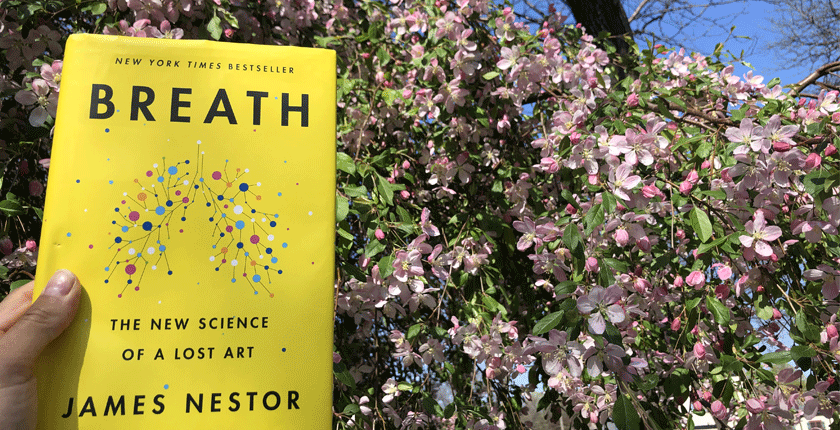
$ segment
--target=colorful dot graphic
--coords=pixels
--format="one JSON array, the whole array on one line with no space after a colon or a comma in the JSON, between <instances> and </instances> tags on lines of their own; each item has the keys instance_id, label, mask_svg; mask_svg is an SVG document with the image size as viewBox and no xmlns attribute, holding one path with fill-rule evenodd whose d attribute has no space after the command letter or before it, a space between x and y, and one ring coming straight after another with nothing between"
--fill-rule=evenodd
<instances>
[{"instance_id":1,"label":"colorful dot graphic","mask_svg":"<svg viewBox=\"0 0 840 430\"><path fill-rule=\"evenodd\" d=\"M229 160L217 169L206 168L202 151L196 154L197 163L186 160L170 163L164 158L149 170L144 169L133 183L138 189L126 191L113 213L116 218L111 221L110 244L113 255L105 270L109 274L104 283L122 285L117 297L122 297L126 290L140 291L140 285L145 276L153 276L159 266L169 276L179 269L177 260L170 261L166 244L175 229L179 233L194 229L205 233L211 237L208 260L215 272L228 271L232 284L240 279L249 285L256 296L261 288L274 298L268 286L283 273L271 243L279 233L274 231L279 214L262 212L251 204L262 197L257 192L260 182L248 183L249 168L231 168ZM188 215L196 202L193 212L202 211L207 214ZM204 171L211 172L209 178L204 177ZM282 242L282 248L289 246L287 242ZM271 259L269 264L261 260Z\"/></svg>"}]
</instances>

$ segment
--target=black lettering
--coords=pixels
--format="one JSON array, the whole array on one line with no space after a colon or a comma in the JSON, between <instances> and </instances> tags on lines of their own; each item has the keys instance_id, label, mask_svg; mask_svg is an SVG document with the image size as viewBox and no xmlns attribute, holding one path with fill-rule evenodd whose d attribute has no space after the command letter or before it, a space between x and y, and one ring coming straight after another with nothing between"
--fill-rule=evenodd
<instances>
[{"instance_id":1,"label":"black lettering","mask_svg":"<svg viewBox=\"0 0 840 430\"><path fill-rule=\"evenodd\" d=\"M238 392L234 392L230 394L229 398L230 402L234 404L236 406L232 406L228 408L230 411L234 412L238 411L240 407L240 403L237 398L238 398L239 394ZM72 397L71 399L71 405L72 403Z\"/></svg>"},{"instance_id":2,"label":"black lettering","mask_svg":"<svg viewBox=\"0 0 840 430\"><path fill-rule=\"evenodd\" d=\"M261 99L268 97L268 92L252 91L247 91L247 96L254 98L253 121L253 125L260 125L261 111Z\"/></svg>"},{"instance_id":3,"label":"black lettering","mask_svg":"<svg viewBox=\"0 0 840 430\"><path fill-rule=\"evenodd\" d=\"M159 407L152 411L155 415L160 414L164 411L165 407L165 405L160 401L165 397L163 394L159 394L154 397L154 403Z\"/></svg>"},{"instance_id":4,"label":"black lettering","mask_svg":"<svg viewBox=\"0 0 840 430\"><path fill-rule=\"evenodd\" d=\"M211 412L220 412L221 410L218 406L221 402L221 393L213 393L211 396Z\"/></svg>"},{"instance_id":5,"label":"black lettering","mask_svg":"<svg viewBox=\"0 0 840 430\"><path fill-rule=\"evenodd\" d=\"M132 59L134 65L140 65L141 63L141 59Z\"/></svg>"},{"instance_id":6,"label":"black lettering","mask_svg":"<svg viewBox=\"0 0 840 430\"><path fill-rule=\"evenodd\" d=\"M274 391L268 391L264 396L263 401L263 405L266 410L272 411L278 408L280 404L280 394ZM275 400L273 407L269 405L268 400L269 396L274 396Z\"/></svg>"},{"instance_id":7,"label":"black lettering","mask_svg":"<svg viewBox=\"0 0 840 430\"><path fill-rule=\"evenodd\" d=\"M186 319L176 319L176 329L181 330L181 329L185 329L187 328L187 324L189 320L188 318Z\"/></svg>"},{"instance_id":8,"label":"black lettering","mask_svg":"<svg viewBox=\"0 0 840 430\"><path fill-rule=\"evenodd\" d=\"M288 409L292 409L293 406L295 410L296 409L300 409L298 405L297 406L297 401L299 398L299 393L296 391L289 391L288 394Z\"/></svg>"},{"instance_id":9,"label":"black lettering","mask_svg":"<svg viewBox=\"0 0 840 430\"><path fill-rule=\"evenodd\" d=\"M119 407L119 415L125 415L125 407L124 396L120 396L118 401L115 404L113 396L109 396L106 403L106 407L104 412L104 416L108 416L110 410L114 415L117 415L117 411Z\"/></svg>"},{"instance_id":10,"label":"black lettering","mask_svg":"<svg viewBox=\"0 0 840 430\"><path fill-rule=\"evenodd\" d=\"M250 400L250 411L253 411L254 409L254 396L255 396L259 393L255 392L247 392L246 395L248 395Z\"/></svg>"},{"instance_id":11,"label":"black lettering","mask_svg":"<svg viewBox=\"0 0 840 430\"><path fill-rule=\"evenodd\" d=\"M95 406L92 397L88 397L81 411L80 412L79 417L83 417L86 413L90 413L94 418L96 415Z\"/></svg>"},{"instance_id":12,"label":"black lettering","mask_svg":"<svg viewBox=\"0 0 840 430\"><path fill-rule=\"evenodd\" d=\"M199 329L204 329L206 325L205 322L205 318L200 318L199 323Z\"/></svg>"},{"instance_id":13,"label":"black lettering","mask_svg":"<svg viewBox=\"0 0 840 430\"><path fill-rule=\"evenodd\" d=\"M230 124L237 124L237 122L232 108L230 102L224 89L219 89L216 96L206 117L203 123L211 123L214 118L218 116L226 116ZM219 107L220 103L224 105L224 110L220 112Z\"/></svg>"},{"instance_id":14,"label":"black lettering","mask_svg":"<svg viewBox=\"0 0 840 430\"><path fill-rule=\"evenodd\" d=\"M68 418L72 413L74 398L71 397L69 400L68 409L66 413L61 416L63 418Z\"/></svg>"},{"instance_id":15,"label":"black lettering","mask_svg":"<svg viewBox=\"0 0 840 430\"><path fill-rule=\"evenodd\" d=\"M289 106L289 93L282 93L282 109L281 126L288 126L289 118L289 112L300 112L301 116L301 127L308 127L308 94L301 94L301 106Z\"/></svg>"},{"instance_id":16,"label":"black lettering","mask_svg":"<svg viewBox=\"0 0 840 430\"><path fill-rule=\"evenodd\" d=\"M93 84L92 87L90 111L90 119L109 119L114 113L115 107L111 99L113 95L113 90L109 85L101 84ZM99 106L104 104L106 108L104 113L99 114ZM100 91L104 91L104 96L100 96Z\"/></svg>"},{"instance_id":17,"label":"black lettering","mask_svg":"<svg viewBox=\"0 0 840 430\"><path fill-rule=\"evenodd\" d=\"M180 100L180 96L183 94L191 94L191 88L173 88L172 91L171 116L170 119L171 122L183 122L190 123L190 118L186 116L179 116L179 108L190 108L190 102Z\"/></svg>"},{"instance_id":18,"label":"black lettering","mask_svg":"<svg viewBox=\"0 0 840 430\"><path fill-rule=\"evenodd\" d=\"M144 405L143 399L145 398L145 395L136 395L138 396L135 396L134 408L134 412L133 410L134 415L143 415L144 413L141 409Z\"/></svg>"},{"instance_id":19,"label":"black lettering","mask_svg":"<svg viewBox=\"0 0 840 430\"><path fill-rule=\"evenodd\" d=\"M132 92L131 109L130 120L134 121L138 120L140 110L142 110L144 117L147 121L156 121L147 107L154 102L155 96L154 92L151 88L143 86L132 86ZM146 99L142 103L139 99L140 92L146 94Z\"/></svg>"},{"instance_id":20,"label":"black lettering","mask_svg":"<svg viewBox=\"0 0 840 430\"><path fill-rule=\"evenodd\" d=\"M202 407L203 401L203 393L199 395L197 404L191 394L187 392L187 398L186 413L190 413L190 405L192 404L199 413L201 413L203 406Z\"/></svg>"}]
</instances>

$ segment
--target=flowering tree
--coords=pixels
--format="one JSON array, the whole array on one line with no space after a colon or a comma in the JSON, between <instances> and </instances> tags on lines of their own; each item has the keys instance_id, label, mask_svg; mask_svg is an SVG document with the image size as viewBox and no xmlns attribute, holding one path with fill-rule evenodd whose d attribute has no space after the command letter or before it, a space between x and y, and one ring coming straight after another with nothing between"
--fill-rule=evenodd
<instances>
[{"instance_id":1,"label":"flowering tree","mask_svg":"<svg viewBox=\"0 0 840 430\"><path fill-rule=\"evenodd\" d=\"M777 82L749 73L741 78L717 56L708 58L658 46L635 48L631 56L616 57L612 47L553 15L538 29L527 28L510 10L484 0L360 2L297 0L266 2L215 0L6 1L2 4L2 114L5 200L0 202L7 237L0 240L6 277L17 279L34 269L40 210L56 100L60 96L61 46L69 33L82 31L143 37L208 38L239 42L325 47L338 53L337 202L334 419L336 428L528 428L533 398L549 422L569 417L575 426L661 429L686 426L692 414L710 414L722 427L779 428L797 418L834 414L834 428L840 427L840 342L837 319L840 290L840 170L837 92L822 92L813 100L791 98Z\"/></svg>"}]
</instances>

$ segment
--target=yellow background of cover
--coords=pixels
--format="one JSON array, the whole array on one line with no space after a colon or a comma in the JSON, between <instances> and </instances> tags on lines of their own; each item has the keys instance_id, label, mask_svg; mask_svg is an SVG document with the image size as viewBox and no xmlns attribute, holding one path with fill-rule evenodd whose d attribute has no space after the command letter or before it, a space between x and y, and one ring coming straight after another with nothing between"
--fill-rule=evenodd
<instances>
[{"instance_id":1,"label":"yellow background of cover","mask_svg":"<svg viewBox=\"0 0 840 430\"><path fill-rule=\"evenodd\" d=\"M48 186L35 293L40 293L53 271L65 267L77 274L85 290L82 306L70 330L48 348L38 365L39 429L118 428L125 429L171 428L328 429L331 422L334 243L335 135L335 55L329 50L83 35L73 35L68 41ZM131 285L118 297L125 284L124 264L106 270L114 256L114 237L123 233L112 222L137 202L120 203L154 180L144 175L155 164L169 166L180 160L178 168L194 170L198 152L203 151L203 178L210 183L212 171L248 169L242 180L263 199L249 202L255 209L277 215L272 246L283 274L271 276L273 299L261 287L256 295L243 278L230 282L235 268L209 260L215 240L211 216L219 217L199 196L180 222L180 212L170 220L169 236L161 239L173 275L167 275L163 259L155 271L146 270L136 292ZM269 329L197 330L199 317L269 316ZM108 119L89 119L91 88L94 83L110 85L115 91L112 100L118 112ZM150 109L156 121L129 120L132 85L150 86L156 93ZM231 126L223 116L208 124L202 123L218 88L225 88L239 124ZM300 93L309 93L309 127L300 128L300 114L291 111L287 128L279 124L282 92L290 93L290 105L300 105ZM181 97L192 105L179 111L193 120L189 124L169 122L172 87L192 87L192 94ZM174 348L216 347L213 360L174 360ZM69 397L75 397L77 415L88 395L94 398L97 415L62 419ZM187 330L150 331L151 318L189 318ZM292 67L293 73L228 71L227 63ZM125 396L126 416L102 416L107 396ZM262 125L252 125L253 100L245 91L268 91L269 97L262 100ZM253 346L253 358L222 359L226 346ZM204 412L185 414L186 394L204 394ZM111 331L111 319L140 319L140 331ZM267 411L260 405L264 392L278 391L282 399L279 409ZM186 61L222 63L222 70L187 68ZM221 412L210 412L209 394L222 393ZM288 410L287 391L298 391L300 410ZM149 60L180 60L180 68L149 66ZM145 395L143 415L132 415L135 395ZM145 349L142 359L123 360L124 349ZM230 392L240 392L240 411L228 411ZM165 412L155 416L153 396L164 394ZM257 391L255 411L249 411L245 392ZM140 66L115 64L116 58L139 58ZM152 360L158 347L164 350L165 360ZM141 211L140 223L154 215Z\"/></svg>"}]
</instances>

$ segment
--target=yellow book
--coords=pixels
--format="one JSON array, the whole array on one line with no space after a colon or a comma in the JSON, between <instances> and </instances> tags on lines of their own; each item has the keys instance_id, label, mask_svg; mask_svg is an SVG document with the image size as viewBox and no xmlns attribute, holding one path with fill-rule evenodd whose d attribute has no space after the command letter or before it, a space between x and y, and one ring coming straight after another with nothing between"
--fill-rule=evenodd
<instances>
[{"instance_id":1,"label":"yellow book","mask_svg":"<svg viewBox=\"0 0 840 430\"><path fill-rule=\"evenodd\" d=\"M77 273L84 290L81 308L71 328L47 349L38 364L39 429L329 429L331 424L335 194L335 52L319 49L73 34L67 42L36 280L36 297L54 271L63 267Z\"/></svg>"}]
</instances>

